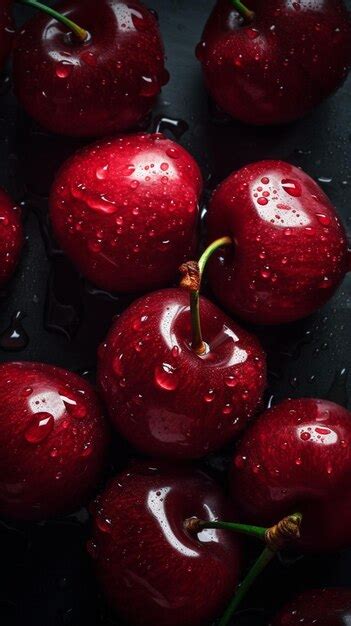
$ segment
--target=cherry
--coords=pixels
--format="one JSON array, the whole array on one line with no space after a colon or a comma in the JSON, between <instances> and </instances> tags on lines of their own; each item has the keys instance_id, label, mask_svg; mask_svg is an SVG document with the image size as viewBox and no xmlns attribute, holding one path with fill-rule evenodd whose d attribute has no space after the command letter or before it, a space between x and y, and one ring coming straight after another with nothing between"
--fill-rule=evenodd
<instances>
[{"instance_id":1,"label":"cherry","mask_svg":"<svg viewBox=\"0 0 351 626\"><path fill-rule=\"evenodd\" d=\"M2 287L9 279L13 273L18 262L19 257L23 241L23 231L20 212L6 192L0 189L0 287Z\"/></svg>"},{"instance_id":2,"label":"cherry","mask_svg":"<svg viewBox=\"0 0 351 626\"><path fill-rule=\"evenodd\" d=\"M339 549L351 544L351 509L349 505L350 491L351 458L349 453L351 437L351 413L344 408L327 400L307 399L289 399L266 411L246 432L237 449L232 468L231 483L231 493L245 522L268 525L276 520L297 510L302 513L301 539L298 546L305 551L322 552Z\"/></svg>"},{"instance_id":3,"label":"cherry","mask_svg":"<svg viewBox=\"0 0 351 626\"><path fill-rule=\"evenodd\" d=\"M131 625L186 626L201 626L210 622L224 609L238 582L240 554L239 541L236 535L222 530L205 530L197 534L187 531L185 522L189 518L198 515L208 520L230 515L223 493L212 479L196 468L175 468L165 465L139 463L117 476L93 505L94 521L94 536L88 547L95 561L99 582L111 606Z\"/></svg>"},{"instance_id":4,"label":"cherry","mask_svg":"<svg viewBox=\"0 0 351 626\"><path fill-rule=\"evenodd\" d=\"M198 201L202 185L201 174L195 161L182 147L160 134L137 134L92 145L79 152L64 165L57 177L51 193L51 216L54 232L59 243L84 276L102 289L119 292L146 291L172 282L177 275L179 265L194 252L198 211Z\"/></svg>"},{"instance_id":5,"label":"cherry","mask_svg":"<svg viewBox=\"0 0 351 626\"><path fill-rule=\"evenodd\" d=\"M325 589L307 590L301 593L283 608L272 622L272 626L294 626L301 624L320 626L344 626L351 621L351 590L347 588L327 588Z\"/></svg>"},{"instance_id":6,"label":"cherry","mask_svg":"<svg viewBox=\"0 0 351 626\"><path fill-rule=\"evenodd\" d=\"M265 386L265 357L256 339L227 317L207 299L201 297L200 304L204 340L199 347L191 344L191 319L187 293L180 289L169 289L146 295L135 302L115 321L105 342L99 350L99 384L113 424L135 447L152 456L166 456L170 459L198 458L218 449L237 435L259 406Z\"/></svg>"},{"instance_id":7,"label":"cherry","mask_svg":"<svg viewBox=\"0 0 351 626\"><path fill-rule=\"evenodd\" d=\"M209 241L225 235L231 236L235 245L225 249L212 260L210 271L211 286L220 303L229 311L251 322L263 324L276 324L290 322L309 315L325 304L335 291L349 268L346 233L332 205L322 190L309 176L299 169L283 161L261 161L244 167L227 178L214 193L209 207L208 220Z\"/></svg>"},{"instance_id":8,"label":"cherry","mask_svg":"<svg viewBox=\"0 0 351 626\"><path fill-rule=\"evenodd\" d=\"M150 112L162 87L168 80L168 74L164 68L164 51L156 17L137 0L128 1L122 0L83 0L68 0L55 6L56 10L73 21L73 29L50 16L39 14L29 21L15 39L14 58L14 83L17 96L28 113L43 126L53 132L73 136L98 136L133 128ZM24 4L37 5L37 3L24 0Z\"/></svg>"},{"instance_id":9,"label":"cherry","mask_svg":"<svg viewBox=\"0 0 351 626\"><path fill-rule=\"evenodd\" d=\"M244 5L238 0L218 0L205 28L201 42L197 48L197 55L202 64L206 84L217 105L233 117L250 124L263 125L290 122L303 116L341 86L347 75L351 62L351 20L342 0L268 0L263 3L258 0L247 0ZM325 55L326 46L328 51L327 61Z\"/></svg>"},{"instance_id":10,"label":"cherry","mask_svg":"<svg viewBox=\"0 0 351 626\"><path fill-rule=\"evenodd\" d=\"M9 363L0 365L0 394L1 404L0 439L2 443L0 454L0 517L18 520L36 520L70 512L84 503L96 486L104 466L107 449L107 431L98 399L89 384L78 376L60 368L40 363Z\"/></svg>"},{"instance_id":11,"label":"cherry","mask_svg":"<svg viewBox=\"0 0 351 626\"><path fill-rule=\"evenodd\" d=\"M15 31L14 30L13 22L10 9L12 4L13 0L2 0L0 7L0 72L3 67L6 61L11 49L13 36Z\"/></svg>"}]
</instances>

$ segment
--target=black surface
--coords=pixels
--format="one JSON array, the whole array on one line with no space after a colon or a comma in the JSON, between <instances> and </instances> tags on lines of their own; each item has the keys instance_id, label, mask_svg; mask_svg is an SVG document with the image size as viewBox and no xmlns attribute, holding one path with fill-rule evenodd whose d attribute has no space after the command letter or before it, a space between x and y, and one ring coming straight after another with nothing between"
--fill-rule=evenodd
<instances>
[{"instance_id":1,"label":"black surface","mask_svg":"<svg viewBox=\"0 0 351 626\"><path fill-rule=\"evenodd\" d=\"M46 234L47 198L54 173L62 161L81 144L47 134L26 117L16 103L9 80L5 79L0 86L0 182L24 208L27 240L18 272L0 302L0 362L18 359L45 361L83 372L88 370L93 378L97 346L104 337L113 317L128 301L97 293L80 279L64 258L55 252ZM307 118L295 124L278 128L255 129L223 119L210 105L202 84L200 69L193 52L212 4L210 0L152 0L152 8L157 9L165 42L171 81L164 90L149 128L155 128L160 117L182 122L174 125L181 142L199 161L206 183L205 201L213 187L233 170L249 162L265 158L281 158L300 166L317 179L336 206L349 233L351 226L351 178L350 167L351 145L351 77L337 94ZM89 530L86 513L82 511L69 519L21 528L7 527L0 522L0 548L3 582L0 588L0 622L2 626L92 626L118 624L108 614L96 588L84 546ZM351 277L347 277L332 302L315 316L300 323L272 330L255 329L268 350L270 375L269 393L276 401L287 396L326 396L334 381L332 396L346 403L351 386L341 371L351 366L351 335L349 330ZM258 583L246 603L248 610L238 616L237 626L267 624L267 614L295 590L308 586L351 584L350 552L328 557L305 558L290 566L276 562ZM27 316L19 322L27 334L20 333L20 340L9 341L11 319L19 310ZM21 7L16 9L19 24L32 12ZM223 465L221 458L213 458L209 464L220 473ZM172 124L161 122L162 129L172 136Z\"/></svg>"}]
</instances>

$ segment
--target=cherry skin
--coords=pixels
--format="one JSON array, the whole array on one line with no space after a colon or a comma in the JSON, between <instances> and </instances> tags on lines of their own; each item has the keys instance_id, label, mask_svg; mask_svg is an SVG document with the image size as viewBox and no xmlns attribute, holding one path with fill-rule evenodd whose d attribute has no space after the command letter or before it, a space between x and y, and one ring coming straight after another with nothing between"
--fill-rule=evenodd
<instances>
[{"instance_id":1,"label":"cherry skin","mask_svg":"<svg viewBox=\"0 0 351 626\"><path fill-rule=\"evenodd\" d=\"M95 561L98 578L109 603L129 624L137 626L201 626L210 622L224 609L238 582L240 554L239 538L233 533L220 530L205 530L198 534L190 534L184 527L185 519L195 516L210 520L232 515L222 492L213 480L197 469L177 468L152 463L149 467L146 462L133 466L115 478L94 505L94 536L88 547Z\"/></svg>"},{"instance_id":2,"label":"cherry skin","mask_svg":"<svg viewBox=\"0 0 351 626\"><path fill-rule=\"evenodd\" d=\"M0 71L1 71L6 61L11 49L13 37L15 31L11 14L11 7L13 3L13 0L2 0L0 6Z\"/></svg>"},{"instance_id":3,"label":"cherry skin","mask_svg":"<svg viewBox=\"0 0 351 626\"><path fill-rule=\"evenodd\" d=\"M256 339L228 318L207 299L201 298L200 305L204 339L208 345L207 353L199 357L191 347L191 331L188 293L180 289L170 289L153 293L138 300L129 307L113 325L105 343L99 349L99 385L113 424L135 447L151 456L179 459L199 458L219 448L236 436L260 405L266 380L265 357Z\"/></svg>"},{"instance_id":4,"label":"cherry skin","mask_svg":"<svg viewBox=\"0 0 351 626\"><path fill-rule=\"evenodd\" d=\"M135 127L151 110L162 87L168 80L168 75L164 67L164 54L163 45L155 16L137 0L128 1L122 0L87 0L83 2L69 0L55 5L55 9L89 32L91 38L83 43L67 32L67 26L44 14L39 14L29 21L16 38L14 52L14 82L16 94L29 115L50 131L71 136L101 136Z\"/></svg>"},{"instance_id":5,"label":"cherry skin","mask_svg":"<svg viewBox=\"0 0 351 626\"><path fill-rule=\"evenodd\" d=\"M344 408L326 400L306 399L284 401L266 412L247 430L237 449L233 464L231 478L231 493L245 523L253 522L264 526L272 524L286 515L299 511L303 516L301 531L300 548L304 551L323 552L340 549L351 544L351 520L350 493L351 457L350 451L351 433L351 413Z\"/></svg>"},{"instance_id":6,"label":"cherry skin","mask_svg":"<svg viewBox=\"0 0 351 626\"><path fill-rule=\"evenodd\" d=\"M18 262L23 242L23 231L20 212L6 192L0 189L0 287L4 286L14 272Z\"/></svg>"},{"instance_id":7,"label":"cherry skin","mask_svg":"<svg viewBox=\"0 0 351 626\"><path fill-rule=\"evenodd\" d=\"M68 513L82 505L90 497L100 478L106 459L108 435L99 400L88 383L76 374L42 363L5 363L0 366L0 393L1 403L0 438L2 443L0 455L0 517L15 520L37 520Z\"/></svg>"},{"instance_id":8,"label":"cherry skin","mask_svg":"<svg viewBox=\"0 0 351 626\"><path fill-rule=\"evenodd\" d=\"M307 590L297 596L281 610L272 623L272 626L295 626L300 623L307 624L312 624L316 626L344 626L351 621L351 590L347 588L327 588L325 589Z\"/></svg>"},{"instance_id":9,"label":"cherry skin","mask_svg":"<svg viewBox=\"0 0 351 626\"><path fill-rule=\"evenodd\" d=\"M269 0L263 3L258 0L245 0L244 5L255 13L253 20L243 20L230 0L218 0L205 28L201 42L197 48L197 55L202 64L205 81L211 95L218 106L233 117L250 124L262 125L286 123L302 117L343 84L351 64L351 21L347 10L341 0ZM330 53L326 62L325 53L326 45Z\"/></svg>"},{"instance_id":10,"label":"cherry skin","mask_svg":"<svg viewBox=\"0 0 351 626\"><path fill-rule=\"evenodd\" d=\"M283 161L262 161L246 166L228 177L215 191L210 204L208 216L208 229L210 242L224 235L232 236L235 245L224 249L212 259L209 271L210 284L220 303L230 312L250 322L262 324L276 324L290 322L309 315L325 304L333 294L348 270L348 259L346 233L331 203L319 186L303 171Z\"/></svg>"},{"instance_id":11,"label":"cherry skin","mask_svg":"<svg viewBox=\"0 0 351 626\"><path fill-rule=\"evenodd\" d=\"M79 152L64 165L56 178L51 195L51 216L54 233L59 243L84 276L100 288L117 292L130 292L150 290L170 283L177 277L180 264L194 254L198 213L198 201L202 186L201 174L196 163L185 149L160 134L137 134L92 145Z\"/></svg>"}]
</instances>

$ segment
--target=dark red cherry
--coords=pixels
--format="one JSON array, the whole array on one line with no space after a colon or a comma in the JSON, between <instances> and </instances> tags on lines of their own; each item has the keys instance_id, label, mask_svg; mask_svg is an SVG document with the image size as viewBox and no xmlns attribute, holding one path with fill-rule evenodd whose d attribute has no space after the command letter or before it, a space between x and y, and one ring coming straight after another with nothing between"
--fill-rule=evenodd
<instances>
[{"instance_id":1,"label":"dark red cherry","mask_svg":"<svg viewBox=\"0 0 351 626\"><path fill-rule=\"evenodd\" d=\"M59 243L84 276L100 288L117 292L129 292L144 291L169 284L177 278L179 265L194 254L198 213L198 201L202 186L201 173L194 159L179 145L159 134L137 134L92 145L79 152L64 165L56 178L51 195L51 216L54 232Z\"/></svg>"},{"instance_id":2,"label":"dark red cherry","mask_svg":"<svg viewBox=\"0 0 351 626\"><path fill-rule=\"evenodd\" d=\"M324 552L351 546L351 509L349 505L351 494L351 458L350 454L351 438L351 413L344 408L327 400L299 399L286 400L263 414L246 432L237 449L232 467L231 490L233 498L245 523L251 522L266 526L285 516L295 512L301 512L303 516L301 531L300 549L309 551Z\"/></svg>"},{"instance_id":3,"label":"dark red cherry","mask_svg":"<svg viewBox=\"0 0 351 626\"><path fill-rule=\"evenodd\" d=\"M23 241L23 231L20 212L6 192L0 189L0 288L9 280L16 267L18 262Z\"/></svg>"},{"instance_id":4,"label":"dark red cherry","mask_svg":"<svg viewBox=\"0 0 351 626\"><path fill-rule=\"evenodd\" d=\"M0 516L7 519L24 520L36 520L67 513L80 506L90 497L100 478L106 459L108 438L106 426L99 401L89 384L78 376L60 368L44 364L22 362L0 365L0 398L1 406L0 433Z\"/></svg>"},{"instance_id":5,"label":"dark red cherry","mask_svg":"<svg viewBox=\"0 0 351 626\"><path fill-rule=\"evenodd\" d=\"M265 356L256 339L227 317L207 299L201 297L200 304L204 340L207 346L206 352L200 357L191 346L191 325L188 294L181 289L171 289L157 292L139 299L128 308L113 325L105 344L101 345L98 377L101 390L113 424L134 446L152 456L163 456L169 458L198 458L218 449L236 436L259 407L266 381Z\"/></svg>"},{"instance_id":6,"label":"dark red cherry","mask_svg":"<svg viewBox=\"0 0 351 626\"><path fill-rule=\"evenodd\" d=\"M261 161L244 167L227 178L216 190L211 201L208 214L208 234L209 242L228 234L233 240L235 245L223 249L211 262L209 274L211 286L220 303L230 312L248 321L263 324L276 324L290 322L309 315L325 304L331 297L349 269L346 233L330 201L318 185L300 169L281 161Z\"/></svg>"},{"instance_id":7,"label":"dark red cherry","mask_svg":"<svg viewBox=\"0 0 351 626\"><path fill-rule=\"evenodd\" d=\"M272 626L295 626L299 624L318 626L346 626L351 621L351 590L347 588L328 588L324 589L316 589L304 591L298 595L282 609L272 622Z\"/></svg>"},{"instance_id":8,"label":"dark red cherry","mask_svg":"<svg viewBox=\"0 0 351 626\"><path fill-rule=\"evenodd\" d=\"M110 604L130 626L203 626L222 613L238 582L240 553L238 537L233 533L220 530L205 530L196 535L190 534L184 527L185 520L196 515L206 520L228 518L229 512L223 493L210 477L195 468L176 468L151 463L135 465L115 478L94 505L94 537L88 545L89 551L94 558L99 582Z\"/></svg>"},{"instance_id":9,"label":"dark red cherry","mask_svg":"<svg viewBox=\"0 0 351 626\"><path fill-rule=\"evenodd\" d=\"M205 28L197 53L202 65L205 81L211 95L219 107L235 118L251 124L262 125L284 123L292 121L303 116L342 85L351 66L351 24L349 14L342 0L266 0L245 0L244 5L255 14L247 19L243 19L234 7L235 1L227 0L218 0Z\"/></svg>"},{"instance_id":10,"label":"dark red cherry","mask_svg":"<svg viewBox=\"0 0 351 626\"><path fill-rule=\"evenodd\" d=\"M78 40L67 27L55 19L44 14L37 15L26 24L15 40L14 59L14 81L16 94L29 115L52 132L74 136L100 136L133 128L150 112L161 89L169 78L164 66L164 50L156 18L146 7L137 0L127 2L123 0L83 0L68 0L55 5L55 9L89 32L89 38L84 42Z\"/></svg>"}]
</instances>

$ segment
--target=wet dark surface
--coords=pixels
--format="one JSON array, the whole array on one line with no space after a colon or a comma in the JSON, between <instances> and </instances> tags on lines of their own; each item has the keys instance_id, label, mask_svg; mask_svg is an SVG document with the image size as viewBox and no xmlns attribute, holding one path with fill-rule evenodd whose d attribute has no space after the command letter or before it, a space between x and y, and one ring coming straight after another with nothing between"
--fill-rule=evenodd
<instances>
[{"instance_id":1,"label":"wet dark surface","mask_svg":"<svg viewBox=\"0 0 351 626\"><path fill-rule=\"evenodd\" d=\"M19 359L45 361L87 374L93 380L97 346L104 337L113 317L126 307L130 299L103 293L81 279L51 241L47 223L47 199L55 171L67 156L83 143L48 134L29 120L18 106L12 93L10 80L5 76L0 83L0 182L24 208L26 242L18 271L4 294L0 294L0 362ZM249 162L265 158L281 158L302 167L321 184L340 214L350 237L351 223L351 77L338 93L306 119L286 127L254 129L225 119L210 105L202 84L200 69L193 52L212 4L209 0L173 0L167 3L155 0L151 4L158 12L165 41L171 80L164 90L149 126L178 139L198 160L205 178L204 207L212 189L232 171ZM109 614L98 594L85 548L89 525L84 511L67 519L28 527L13 528L0 523L0 550L4 577L0 590L0 621L2 626L90 626L119 624ZM275 401L288 396L328 396L342 403L348 403L351 381L347 376L351 361L351 334L349 330L351 279L348 275L333 301L315 316L296 324L271 330L255 328L269 353L270 384L266 398ZM294 591L307 586L351 585L351 552L327 557L306 558L289 565L275 562L256 586L237 622L237 626L266 624L269 613ZM226 466L225 458L219 456L208 461L215 474L221 476ZM21 7L16 9L19 24L32 12Z\"/></svg>"}]
</instances>

